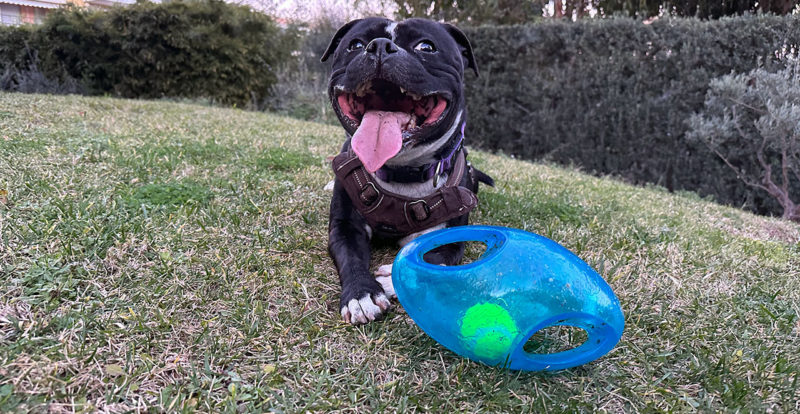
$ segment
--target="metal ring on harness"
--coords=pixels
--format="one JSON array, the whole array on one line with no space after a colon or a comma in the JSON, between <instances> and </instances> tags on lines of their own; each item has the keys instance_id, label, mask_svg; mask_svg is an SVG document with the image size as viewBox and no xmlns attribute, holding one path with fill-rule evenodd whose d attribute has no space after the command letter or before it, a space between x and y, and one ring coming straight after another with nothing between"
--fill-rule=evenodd
<instances>
[{"instance_id":1,"label":"metal ring on harness","mask_svg":"<svg viewBox=\"0 0 800 414\"><path fill-rule=\"evenodd\" d=\"M436 188L438 184L441 174L442 166L443 162L439 161L434 172L433 183L434 188Z\"/></svg>"}]
</instances>

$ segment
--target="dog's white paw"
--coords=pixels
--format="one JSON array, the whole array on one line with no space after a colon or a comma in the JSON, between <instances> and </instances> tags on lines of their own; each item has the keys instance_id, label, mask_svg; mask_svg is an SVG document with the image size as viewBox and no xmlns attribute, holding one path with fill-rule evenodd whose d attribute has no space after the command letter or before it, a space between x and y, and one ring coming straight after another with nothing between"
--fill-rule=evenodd
<instances>
[{"instance_id":1,"label":"dog's white paw","mask_svg":"<svg viewBox=\"0 0 800 414\"><path fill-rule=\"evenodd\" d=\"M392 264L387 264L381 266L376 270L375 275L376 276L391 276L392 272Z\"/></svg>"},{"instance_id":2,"label":"dog's white paw","mask_svg":"<svg viewBox=\"0 0 800 414\"><path fill-rule=\"evenodd\" d=\"M390 307L390 302L384 294L377 294L374 299L369 294L360 299L353 299L348 302L347 305L342 307L341 314L345 322L355 325L360 324L364 324L377 319Z\"/></svg>"},{"instance_id":3,"label":"dog's white paw","mask_svg":"<svg viewBox=\"0 0 800 414\"><path fill-rule=\"evenodd\" d=\"M383 276L375 278L381 285L388 298L397 298L396 293L394 289L391 276Z\"/></svg>"},{"instance_id":4,"label":"dog's white paw","mask_svg":"<svg viewBox=\"0 0 800 414\"><path fill-rule=\"evenodd\" d=\"M334 187L335 180L331 180L325 185L323 189L326 191L333 191Z\"/></svg>"},{"instance_id":5,"label":"dog's white paw","mask_svg":"<svg viewBox=\"0 0 800 414\"><path fill-rule=\"evenodd\" d=\"M387 264L379 267L375 273L376 279L381 285L384 291L389 298L397 298L396 293L393 286L392 279L392 264Z\"/></svg>"}]
</instances>

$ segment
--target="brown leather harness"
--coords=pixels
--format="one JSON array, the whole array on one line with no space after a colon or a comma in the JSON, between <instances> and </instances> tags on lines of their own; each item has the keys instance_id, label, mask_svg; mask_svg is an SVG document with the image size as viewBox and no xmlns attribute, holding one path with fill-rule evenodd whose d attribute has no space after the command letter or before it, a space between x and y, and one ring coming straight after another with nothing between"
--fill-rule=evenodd
<instances>
[{"instance_id":1,"label":"brown leather harness","mask_svg":"<svg viewBox=\"0 0 800 414\"><path fill-rule=\"evenodd\" d=\"M468 189L459 185L466 169L472 169L466 162L463 149L457 152L454 165L445 183L430 194L420 198L412 198L391 192L381 187L377 179L366 171L361 162L351 149L335 157L332 164L335 175L348 194L358 212L363 216L374 231L391 236L405 236L432 227L468 213L476 206L478 201L476 195Z\"/></svg>"}]
</instances>

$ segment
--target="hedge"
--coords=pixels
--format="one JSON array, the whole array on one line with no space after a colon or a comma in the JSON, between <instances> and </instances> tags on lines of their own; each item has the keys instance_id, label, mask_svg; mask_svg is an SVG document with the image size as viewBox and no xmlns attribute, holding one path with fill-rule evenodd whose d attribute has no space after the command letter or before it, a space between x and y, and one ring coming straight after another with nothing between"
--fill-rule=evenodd
<instances>
[{"instance_id":1,"label":"hedge","mask_svg":"<svg viewBox=\"0 0 800 414\"><path fill-rule=\"evenodd\" d=\"M219 0L175 1L161 3L139 2L131 6L102 11L73 7L62 8L49 15L42 27L0 28L0 73L27 71L33 62L48 78L78 79L88 93L137 98L185 97L210 99L224 104L245 105L261 102L276 81L275 68L290 57L297 40L291 31L282 31L270 17L243 6L232 5ZM13 89L13 80L7 80L7 89ZM37 57L32 63L31 56Z\"/></svg>"},{"instance_id":2,"label":"hedge","mask_svg":"<svg viewBox=\"0 0 800 414\"><path fill-rule=\"evenodd\" d=\"M780 209L770 196L750 190L704 146L686 139L687 121L694 112L701 112L710 80L726 74L746 72L761 65L768 69L780 68L780 58L788 51L797 51L800 44L800 16L771 16L759 15L708 21L689 19L665 19L648 24L632 19L587 20L576 22L551 22L524 26L471 28L466 30L473 44L481 73L479 78L469 77L467 84L467 97L470 109L469 142L485 149L498 150L525 158L576 164L590 172L616 175L637 183L654 183L676 190L686 189L713 196L720 202L749 207L757 211L779 213Z\"/></svg>"}]
</instances>

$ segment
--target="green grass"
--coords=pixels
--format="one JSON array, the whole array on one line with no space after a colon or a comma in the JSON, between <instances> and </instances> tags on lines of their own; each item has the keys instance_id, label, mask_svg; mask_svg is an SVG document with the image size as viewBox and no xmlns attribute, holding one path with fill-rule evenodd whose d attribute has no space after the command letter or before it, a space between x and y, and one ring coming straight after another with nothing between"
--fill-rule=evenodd
<instances>
[{"instance_id":1,"label":"green grass","mask_svg":"<svg viewBox=\"0 0 800 414\"><path fill-rule=\"evenodd\" d=\"M526 163L473 150L472 162L497 179L497 189L484 189L473 223L504 225L536 232L558 241L598 269L619 296L628 322L621 343L604 358L577 368L549 374L510 372L469 362L442 348L418 329L399 308L383 321L356 328L342 323L338 310L338 279L326 251L328 193L322 188L333 177L325 158L336 153L344 136L339 128L257 113L182 104L93 98L0 94L0 411L161 411L406 412L616 412L687 411L789 412L800 410L800 255L798 226L712 204L691 194L670 194L660 188L641 188L548 165ZM529 343L531 350L582 336L566 329L564 333L545 332ZM395 249L379 251L374 266L392 261Z\"/></svg>"}]
</instances>

